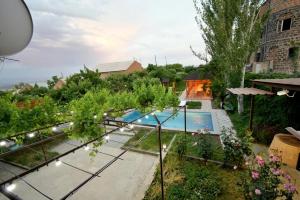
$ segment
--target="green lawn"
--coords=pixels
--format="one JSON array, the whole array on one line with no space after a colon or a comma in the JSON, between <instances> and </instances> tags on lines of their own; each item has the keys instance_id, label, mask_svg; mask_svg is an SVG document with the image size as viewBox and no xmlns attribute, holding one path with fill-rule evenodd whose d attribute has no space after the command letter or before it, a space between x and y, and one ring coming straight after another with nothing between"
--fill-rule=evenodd
<instances>
[{"instance_id":1,"label":"green lawn","mask_svg":"<svg viewBox=\"0 0 300 200\"><path fill-rule=\"evenodd\" d=\"M239 200L244 198L240 190L240 188L237 184L239 180L241 172L230 169L224 169L222 166L209 163L206 167L202 162L191 160L179 160L175 154L168 154L164 161L164 186L166 199L178 200L185 199L205 199L228 200L233 200L231 199ZM161 192L160 191L160 173L158 169L151 185L148 189L144 198L144 200L156 200L160 199Z\"/></svg>"},{"instance_id":2,"label":"green lawn","mask_svg":"<svg viewBox=\"0 0 300 200\"><path fill-rule=\"evenodd\" d=\"M190 109L201 109L202 104L200 103L202 102L187 102L187 108Z\"/></svg>"},{"instance_id":3,"label":"green lawn","mask_svg":"<svg viewBox=\"0 0 300 200\"><path fill-rule=\"evenodd\" d=\"M151 129L141 129L129 140L128 140L124 147L131 147L143 150L157 152L159 151L158 142L157 131L154 131L147 135ZM162 144L166 144L168 145L174 136L174 135L178 133L179 132L174 131L170 131L162 130L161 139L162 137ZM139 140L141 139L141 143ZM144 137L143 139L140 138Z\"/></svg>"}]
</instances>

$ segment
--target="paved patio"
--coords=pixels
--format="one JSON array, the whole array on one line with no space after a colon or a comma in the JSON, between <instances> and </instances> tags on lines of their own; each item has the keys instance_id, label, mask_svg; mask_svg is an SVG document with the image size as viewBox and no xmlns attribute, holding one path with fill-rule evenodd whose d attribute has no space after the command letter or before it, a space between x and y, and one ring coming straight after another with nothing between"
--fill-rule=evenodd
<instances>
[{"instance_id":1,"label":"paved patio","mask_svg":"<svg viewBox=\"0 0 300 200\"><path fill-rule=\"evenodd\" d=\"M97 177L93 179L81 188L68 199L74 199L83 200L81 199L97 200L102 199L113 200L122 199L127 200L141 199L136 197L144 193L149 186L143 182L148 182L147 177L150 172L153 177L153 169L156 165L157 157L133 152L126 152L121 158L114 163L100 174L101 177ZM90 176L91 175L75 169L63 163L59 166L55 166L55 163L50 163L48 167L43 167L38 171L27 175L24 179L51 198L55 199L59 199L65 195ZM111 141L103 145L98 149L102 152L108 154L98 154L94 157L88 156L89 152L82 149L79 150L62 158L61 161L65 162L90 172L94 173L105 165L115 157L110 156L112 155L116 156L122 152L120 148L130 137L112 134L110 137ZM46 198L32 189L20 180L15 182L17 186L13 193L25 200L42 200ZM62 144L56 147L56 151L64 151L69 148L67 144ZM73 143L75 141L68 141Z\"/></svg>"}]
</instances>

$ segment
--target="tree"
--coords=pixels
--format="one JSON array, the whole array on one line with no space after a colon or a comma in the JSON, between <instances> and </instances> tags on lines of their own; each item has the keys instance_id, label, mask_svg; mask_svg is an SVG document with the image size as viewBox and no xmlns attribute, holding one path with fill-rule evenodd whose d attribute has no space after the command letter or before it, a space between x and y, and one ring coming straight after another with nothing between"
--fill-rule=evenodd
<instances>
[{"instance_id":1,"label":"tree","mask_svg":"<svg viewBox=\"0 0 300 200\"><path fill-rule=\"evenodd\" d=\"M244 87L245 67L251 55L258 47L261 33L267 16L260 13L260 7L264 1L261 0L193 0L198 14L196 21L201 29L208 53L211 57L211 62L215 63L211 67L211 69L222 86L224 91L226 87ZM243 112L243 99L240 95L238 99L239 105L239 113Z\"/></svg>"}]
</instances>

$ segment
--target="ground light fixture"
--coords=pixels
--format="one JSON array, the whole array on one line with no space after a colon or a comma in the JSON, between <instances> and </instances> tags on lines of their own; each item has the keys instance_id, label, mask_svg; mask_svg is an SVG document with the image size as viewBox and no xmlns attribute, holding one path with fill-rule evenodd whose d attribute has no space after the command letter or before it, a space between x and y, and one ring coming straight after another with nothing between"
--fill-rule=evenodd
<instances>
[{"instance_id":1,"label":"ground light fixture","mask_svg":"<svg viewBox=\"0 0 300 200\"><path fill-rule=\"evenodd\" d=\"M58 159L55 163L56 168L57 167L61 165L63 163L59 160Z\"/></svg>"},{"instance_id":2,"label":"ground light fixture","mask_svg":"<svg viewBox=\"0 0 300 200\"><path fill-rule=\"evenodd\" d=\"M134 127L133 123L132 125L131 123L129 126L130 129L133 129Z\"/></svg>"},{"instance_id":3,"label":"ground light fixture","mask_svg":"<svg viewBox=\"0 0 300 200\"><path fill-rule=\"evenodd\" d=\"M93 118L96 119L97 119L97 115L94 115Z\"/></svg>"},{"instance_id":4,"label":"ground light fixture","mask_svg":"<svg viewBox=\"0 0 300 200\"><path fill-rule=\"evenodd\" d=\"M278 96L282 96L285 95L289 97L294 97L294 96L296 92L293 93L293 95L289 95L289 90L285 89L284 90L278 91L277 94Z\"/></svg>"},{"instance_id":5,"label":"ground light fixture","mask_svg":"<svg viewBox=\"0 0 300 200\"><path fill-rule=\"evenodd\" d=\"M70 114L74 114L74 111L70 111Z\"/></svg>"},{"instance_id":6,"label":"ground light fixture","mask_svg":"<svg viewBox=\"0 0 300 200\"><path fill-rule=\"evenodd\" d=\"M5 146L7 144L6 141L2 140L0 143L0 146Z\"/></svg>"},{"instance_id":7,"label":"ground light fixture","mask_svg":"<svg viewBox=\"0 0 300 200\"><path fill-rule=\"evenodd\" d=\"M124 128L122 128L124 127L120 128L120 132L124 132Z\"/></svg>"},{"instance_id":8,"label":"ground light fixture","mask_svg":"<svg viewBox=\"0 0 300 200\"><path fill-rule=\"evenodd\" d=\"M52 127L52 131L55 132L57 131L57 127Z\"/></svg>"},{"instance_id":9,"label":"ground light fixture","mask_svg":"<svg viewBox=\"0 0 300 200\"><path fill-rule=\"evenodd\" d=\"M139 124L140 123L143 121L140 119L137 120Z\"/></svg>"},{"instance_id":10,"label":"ground light fixture","mask_svg":"<svg viewBox=\"0 0 300 200\"><path fill-rule=\"evenodd\" d=\"M147 119L150 117L147 115L144 117Z\"/></svg>"},{"instance_id":11,"label":"ground light fixture","mask_svg":"<svg viewBox=\"0 0 300 200\"><path fill-rule=\"evenodd\" d=\"M163 144L163 151L166 152L167 146L166 144Z\"/></svg>"},{"instance_id":12,"label":"ground light fixture","mask_svg":"<svg viewBox=\"0 0 300 200\"><path fill-rule=\"evenodd\" d=\"M16 188L16 184L12 183L13 184L8 184L10 185L6 186L6 190L9 192L11 192Z\"/></svg>"},{"instance_id":13,"label":"ground light fixture","mask_svg":"<svg viewBox=\"0 0 300 200\"><path fill-rule=\"evenodd\" d=\"M106 142L108 142L110 138L109 135L107 135L103 138L105 138Z\"/></svg>"},{"instance_id":14,"label":"ground light fixture","mask_svg":"<svg viewBox=\"0 0 300 200\"><path fill-rule=\"evenodd\" d=\"M152 112L151 115L153 116L155 113L156 112Z\"/></svg>"},{"instance_id":15,"label":"ground light fixture","mask_svg":"<svg viewBox=\"0 0 300 200\"><path fill-rule=\"evenodd\" d=\"M107 116L107 113L106 112L102 115Z\"/></svg>"},{"instance_id":16,"label":"ground light fixture","mask_svg":"<svg viewBox=\"0 0 300 200\"><path fill-rule=\"evenodd\" d=\"M70 122L69 125L72 126L74 125L74 122Z\"/></svg>"},{"instance_id":17,"label":"ground light fixture","mask_svg":"<svg viewBox=\"0 0 300 200\"><path fill-rule=\"evenodd\" d=\"M29 133L28 136L29 138L33 138L35 135L35 133Z\"/></svg>"}]
</instances>

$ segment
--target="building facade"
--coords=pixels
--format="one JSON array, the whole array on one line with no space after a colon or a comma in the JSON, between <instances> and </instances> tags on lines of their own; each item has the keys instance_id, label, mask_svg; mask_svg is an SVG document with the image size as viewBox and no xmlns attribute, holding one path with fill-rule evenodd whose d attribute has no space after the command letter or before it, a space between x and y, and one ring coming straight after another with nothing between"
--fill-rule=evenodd
<instances>
[{"instance_id":1,"label":"building facade","mask_svg":"<svg viewBox=\"0 0 300 200\"><path fill-rule=\"evenodd\" d=\"M261 12L264 13L270 10L269 18L267 22L263 33L261 39L261 45L259 50L254 54L252 56L250 60L252 68L252 71L258 73L264 71L268 71L288 73L292 73L295 71L300 71L299 63L300 63L299 51L300 43L300 0L268 0L262 5Z\"/></svg>"}]
</instances>

